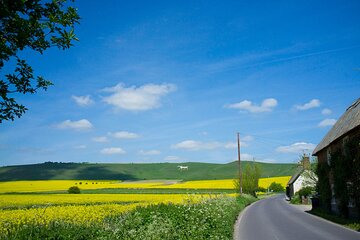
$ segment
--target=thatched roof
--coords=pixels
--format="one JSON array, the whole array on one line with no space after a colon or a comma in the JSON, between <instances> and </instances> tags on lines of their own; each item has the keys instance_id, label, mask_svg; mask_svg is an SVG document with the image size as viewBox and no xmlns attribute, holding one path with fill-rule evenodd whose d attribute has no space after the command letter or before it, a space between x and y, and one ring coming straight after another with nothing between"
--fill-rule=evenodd
<instances>
[{"instance_id":1,"label":"thatched roof","mask_svg":"<svg viewBox=\"0 0 360 240\"><path fill-rule=\"evenodd\" d=\"M317 153L325 148L333 142L347 133L353 129L359 126L360 126L360 97L358 100L353 103L339 119L327 134L317 146L313 151L313 155L316 155Z\"/></svg>"}]
</instances>

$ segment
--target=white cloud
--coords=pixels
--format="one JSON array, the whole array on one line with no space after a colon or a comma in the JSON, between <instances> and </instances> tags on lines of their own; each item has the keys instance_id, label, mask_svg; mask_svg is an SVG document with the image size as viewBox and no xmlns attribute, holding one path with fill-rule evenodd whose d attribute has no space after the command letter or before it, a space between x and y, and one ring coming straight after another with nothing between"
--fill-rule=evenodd
<instances>
[{"instance_id":1,"label":"white cloud","mask_svg":"<svg viewBox=\"0 0 360 240\"><path fill-rule=\"evenodd\" d=\"M66 120L57 125L57 128L62 129L66 129L83 130L88 130L92 128L93 128L93 126L90 121L89 121L86 119L82 119L78 121L76 121Z\"/></svg>"},{"instance_id":2,"label":"white cloud","mask_svg":"<svg viewBox=\"0 0 360 240\"><path fill-rule=\"evenodd\" d=\"M190 151L205 150L210 150L218 148L222 146L222 144L218 142L205 142L190 140L186 140L179 143L172 145L172 148L177 149L181 149Z\"/></svg>"},{"instance_id":3,"label":"white cloud","mask_svg":"<svg viewBox=\"0 0 360 240\"><path fill-rule=\"evenodd\" d=\"M150 150L146 151L144 150L140 150L139 153L141 155L158 155L162 153L158 150Z\"/></svg>"},{"instance_id":4,"label":"white cloud","mask_svg":"<svg viewBox=\"0 0 360 240\"><path fill-rule=\"evenodd\" d=\"M94 137L93 136L92 141L97 142L107 142L108 140L109 139L105 136L101 136L99 137Z\"/></svg>"},{"instance_id":5,"label":"white cloud","mask_svg":"<svg viewBox=\"0 0 360 240\"><path fill-rule=\"evenodd\" d=\"M254 156L253 158L253 155L245 153L241 154L240 155L241 160L253 160Z\"/></svg>"},{"instance_id":6,"label":"white cloud","mask_svg":"<svg viewBox=\"0 0 360 240\"><path fill-rule=\"evenodd\" d=\"M240 142L240 146L243 147L248 147L249 145L248 141L249 142L254 140L254 137L249 135L242 137L240 136L241 141ZM233 141L235 142L229 142L224 144L224 147L227 149L236 149L237 147L237 141Z\"/></svg>"},{"instance_id":7,"label":"white cloud","mask_svg":"<svg viewBox=\"0 0 360 240\"><path fill-rule=\"evenodd\" d=\"M87 106L92 104L95 102L91 99L90 95L82 96L77 96L73 95L72 98L79 106Z\"/></svg>"},{"instance_id":8,"label":"white cloud","mask_svg":"<svg viewBox=\"0 0 360 240\"><path fill-rule=\"evenodd\" d=\"M295 108L298 110L302 110L300 111L307 110L313 108L319 107L321 103L320 100L316 99L312 99L312 100L302 105L295 105Z\"/></svg>"},{"instance_id":9,"label":"white cloud","mask_svg":"<svg viewBox=\"0 0 360 240\"><path fill-rule=\"evenodd\" d=\"M138 134L125 131L117 131L119 132L109 133L109 135L115 138L122 139L134 139L139 138L139 135Z\"/></svg>"},{"instance_id":10,"label":"white cloud","mask_svg":"<svg viewBox=\"0 0 360 240\"><path fill-rule=\"evenodd\" d=\"M229 142L224 144L224 148L229 149L236 149L238 147L237 142ZM249 146L248 143L241 141L240 140L240 145L241 147L245 147Z\"/></svg>"},{"instance_id":11,"label":"white cloud","mask_svg":"<svg viewBox=\"0 0 360 240\"><path fill-rule=\"evenodd\" d=\"M118 154L124 154L126 153L122 148L118 147L112 147L108 148L105 148L100 151L103 154L109 155Z\"/></svg>"},{"instance_id":12,"label":"white cloud","mask_svg":"<svg viewBox=\"0 0 360 240\"><path fill-rule=\"evenodd\" d=\"M175 85L171 84L147 84L139 87L133 86L127 88L121 83L116 86L104 89L103 91L111 93L110 95L103 98L103 101L113 106L118 109L122 109L132 111L143 111L152 109L160 107L160 99L164 96L176 89Z\"/></svg>"},{"instance_id":13,"label":"white cloud","mask_svg":"<svg viewBox=\"0 0 360 240\"><path fill-rule=\"evenodd\" d=\"M312 151L316 146L315 144L303 142L299 142L286 146L281 146L276 149L277 152L286 153L300 153L303 151Z\"/></svg>"},{"instance_id":14,"label":"white cloud","mask_svg":"<svg viewBox=\"0 0 360 240\"><path fill-rule=\"evenodd\" d=\"M85 145L77 145L73 147L75 148L73 149L84 149L88 147Z\"/></svg>"},{"instance_id":15,"label":"white cloud","mask_svg":"<svg viewBox=\"0 0 360 240\"><path fill-rule=\"evenodd\" d=\"M332 112L333 111L327 108L324 108L321 113L324 115L330 115Z\"/></svg>"},{"instance_id":16,"label":"white cloud","mask_svg":"<svg viewBox=\"0 0 360 240\"><path fill-rule=\"evenodd\" d=\"M166 161L176 161L181 159L177 156L167 156L163 159Z\"/></svg>"},{"instance_id":17,"label":"white cloud","mask_svg":"<svg viewBox=\"0 0 360 240\"><path fill-rule=\"evenodd\" d=\"M272 163L279 163L279 161L275 159L270 158L267 158L263 159L256 159L257 162Z\"/></svg>"},{"instance_id":18,"label":"white cloud","mask_svg":"<svg viewBox=\"0 0 360 240\"><path fill-rule=\"evenodd\" d=\"M272 111L274 107L276 107L278 103L276 99L272 98L267 98L269 99L264 99L260 105L253 104L251 101L245 100L238 103L230 104L229 104L225 106L226 108L235 109L246 110L252 113L269 112L271 112Z\"/></svg>"},{"instance_id":19,"label":"white cloud","mask_svg":"<svg viewBox=\"0 0 360 240\"><path fill-rule=\"evenodd\" d=\"M254 137L249 135L246 136L242 137L241 136L241 140L243 140L245 142L253 141L254 139Z\"/></svg>"},{"instance_id":20,"label":"white cloud","mask_svg":"<svg viewBox=\"0 0 360 240\"><path fill-rule=\"evenodd\" d=\"M220 142L216 141L208 142L204 142L192 140L186 140L181 142L180 142L171 146L172 148L177 149L181 149L190 151L207 150L212 150L221 148L230 149L236 149L237 147L237 143L236 141L232 142ZM245 147L249 146L248 142L253 140L253 136L247 136L242 139L248 140L246 141L240 141L240 145L241 147Z\"/></svg>"},{"instance_id":21,"label":"white cloud","mask_svg":"<svg viewBox=\"0 0 360 240\"><path fill-rule=\"evenodd\" d=\"M229 142L227 143L223 146L227 149L236 149L237 147L237 142Z\"/></svg>"},{"instance_id":22,"label":"white cloud","mask_svg":"<svg viewBox=\"0 0 360 240\"><path fill-rule=\"evenodd\" d=\"M324 127L333 126L336 122L338 120L334 119L325 119L319 123L318 126L319 127Z\"/></svg>"}]
</instances>

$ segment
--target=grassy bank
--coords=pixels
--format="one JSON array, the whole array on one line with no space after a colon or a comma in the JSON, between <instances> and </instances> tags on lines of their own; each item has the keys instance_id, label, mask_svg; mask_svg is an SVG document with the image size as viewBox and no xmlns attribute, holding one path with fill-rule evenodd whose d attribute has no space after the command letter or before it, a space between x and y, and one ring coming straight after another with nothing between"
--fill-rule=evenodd
<instances>
[{"instance_id":1,"label":"grassy bank","mask_svg":"<svg viewBox=\"0 0 360 240\"><path fill-rule=\"evenodd\" d=\"M308 212L310 213L330 221L344 226L345 227L352 229L356 231L360 232L360 220L355 220L342 218L342 217L331 214L321 209L315 209Z\"/></svg>"},{"instance_id":2,"label":"grassy bank","mask_svg":"<svg viewBox=\"0 0 360 240\"><path fill-rule=\"evenodd\" d=\"M243 208L255 200L255 198L248 196L244 196L236 198L223 196L211 199L206 199L197 203L188 202L184 204L164 204L152 205L145 207L138 207L131 211L122 214L109 216L100 222L91 222L75 224L71 224L60 221L56 221L46 224L37 223L18 226L16 228L9 226L6 231L1 231L0 239L232 239L233 229L233 225L238 214Z\"/></svg>"},{"instance_id":3,"label":"grassy bank","mask_svg":"<svg viewBox=\"0 0 360 240\"><path fill-rule=\"evenodd\" d=\"M237 162L233 162L225 164L202 163L196 162L180 163L155 163L143 164L139 163L135 164L116 164L64 163L49 163L0 167L0 181L31 180L67 180L81 180L85 179L98 180L145 180L168 179L195 180L228 179L236 178L238 174ZM291 176L296 169L297 164L288 164L266 163L258 162L256 163L261 169L262 177L287 176ZM178 165L184 165L188 166L188 170L184 171L179 170ZM253 164L253 162L242 161L244 170L248 164Z\"/></svg>"}]
</instances>

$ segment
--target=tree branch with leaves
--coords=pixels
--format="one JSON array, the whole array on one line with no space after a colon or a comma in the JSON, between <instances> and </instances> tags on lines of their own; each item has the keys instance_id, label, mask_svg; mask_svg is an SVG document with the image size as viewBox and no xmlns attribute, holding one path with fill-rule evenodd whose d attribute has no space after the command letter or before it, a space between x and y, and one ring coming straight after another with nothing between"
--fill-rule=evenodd
<instances>
[{"instance_id":1,"label":"tree branch with leaves","mask_svg":"<svg viewBox=\"0 0 360 240\"><path fill-rule=\"evenodd\" d=\"M32 50L41 54L47 49L51 47L56 47L62 50L70 48L73 44L73 42L78 40L74 32L74 26L79 23L80 18L75 7L68 6L67 0L40 1L42 0L0 0L0 72L4 66L12 60L16 61L16 66L13 73L6 74L1 72L0 79L0 123L7 120L13 120L17 117L20 118L28 109L23 105L17 102L14 96L16 94L34 94L40 89L47 90L49 86L53 85L50 81L41 76L34 76L32 67L23 59L19 55L23 50L28 49Z\"/></svg>"}]
</instances>

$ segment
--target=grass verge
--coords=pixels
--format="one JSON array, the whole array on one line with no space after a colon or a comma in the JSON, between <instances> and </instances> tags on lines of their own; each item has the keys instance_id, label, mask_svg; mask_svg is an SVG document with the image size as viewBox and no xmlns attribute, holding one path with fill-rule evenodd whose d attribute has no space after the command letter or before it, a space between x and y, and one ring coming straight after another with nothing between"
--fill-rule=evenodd
<instances>
[{"instance_id":1,"label":"grass verge","mask_svg":"<svg viewBox=\"0 0 360 240\"><path fill-rule=\"evenodd\" d=\"M355 220L342 218L342 217L331 214L321 209L315 209L308 212L309 213L315 215L330 221L341 225L343 226L354 230L360 232L360 220Z\"/></svg>"}]
</instances>

